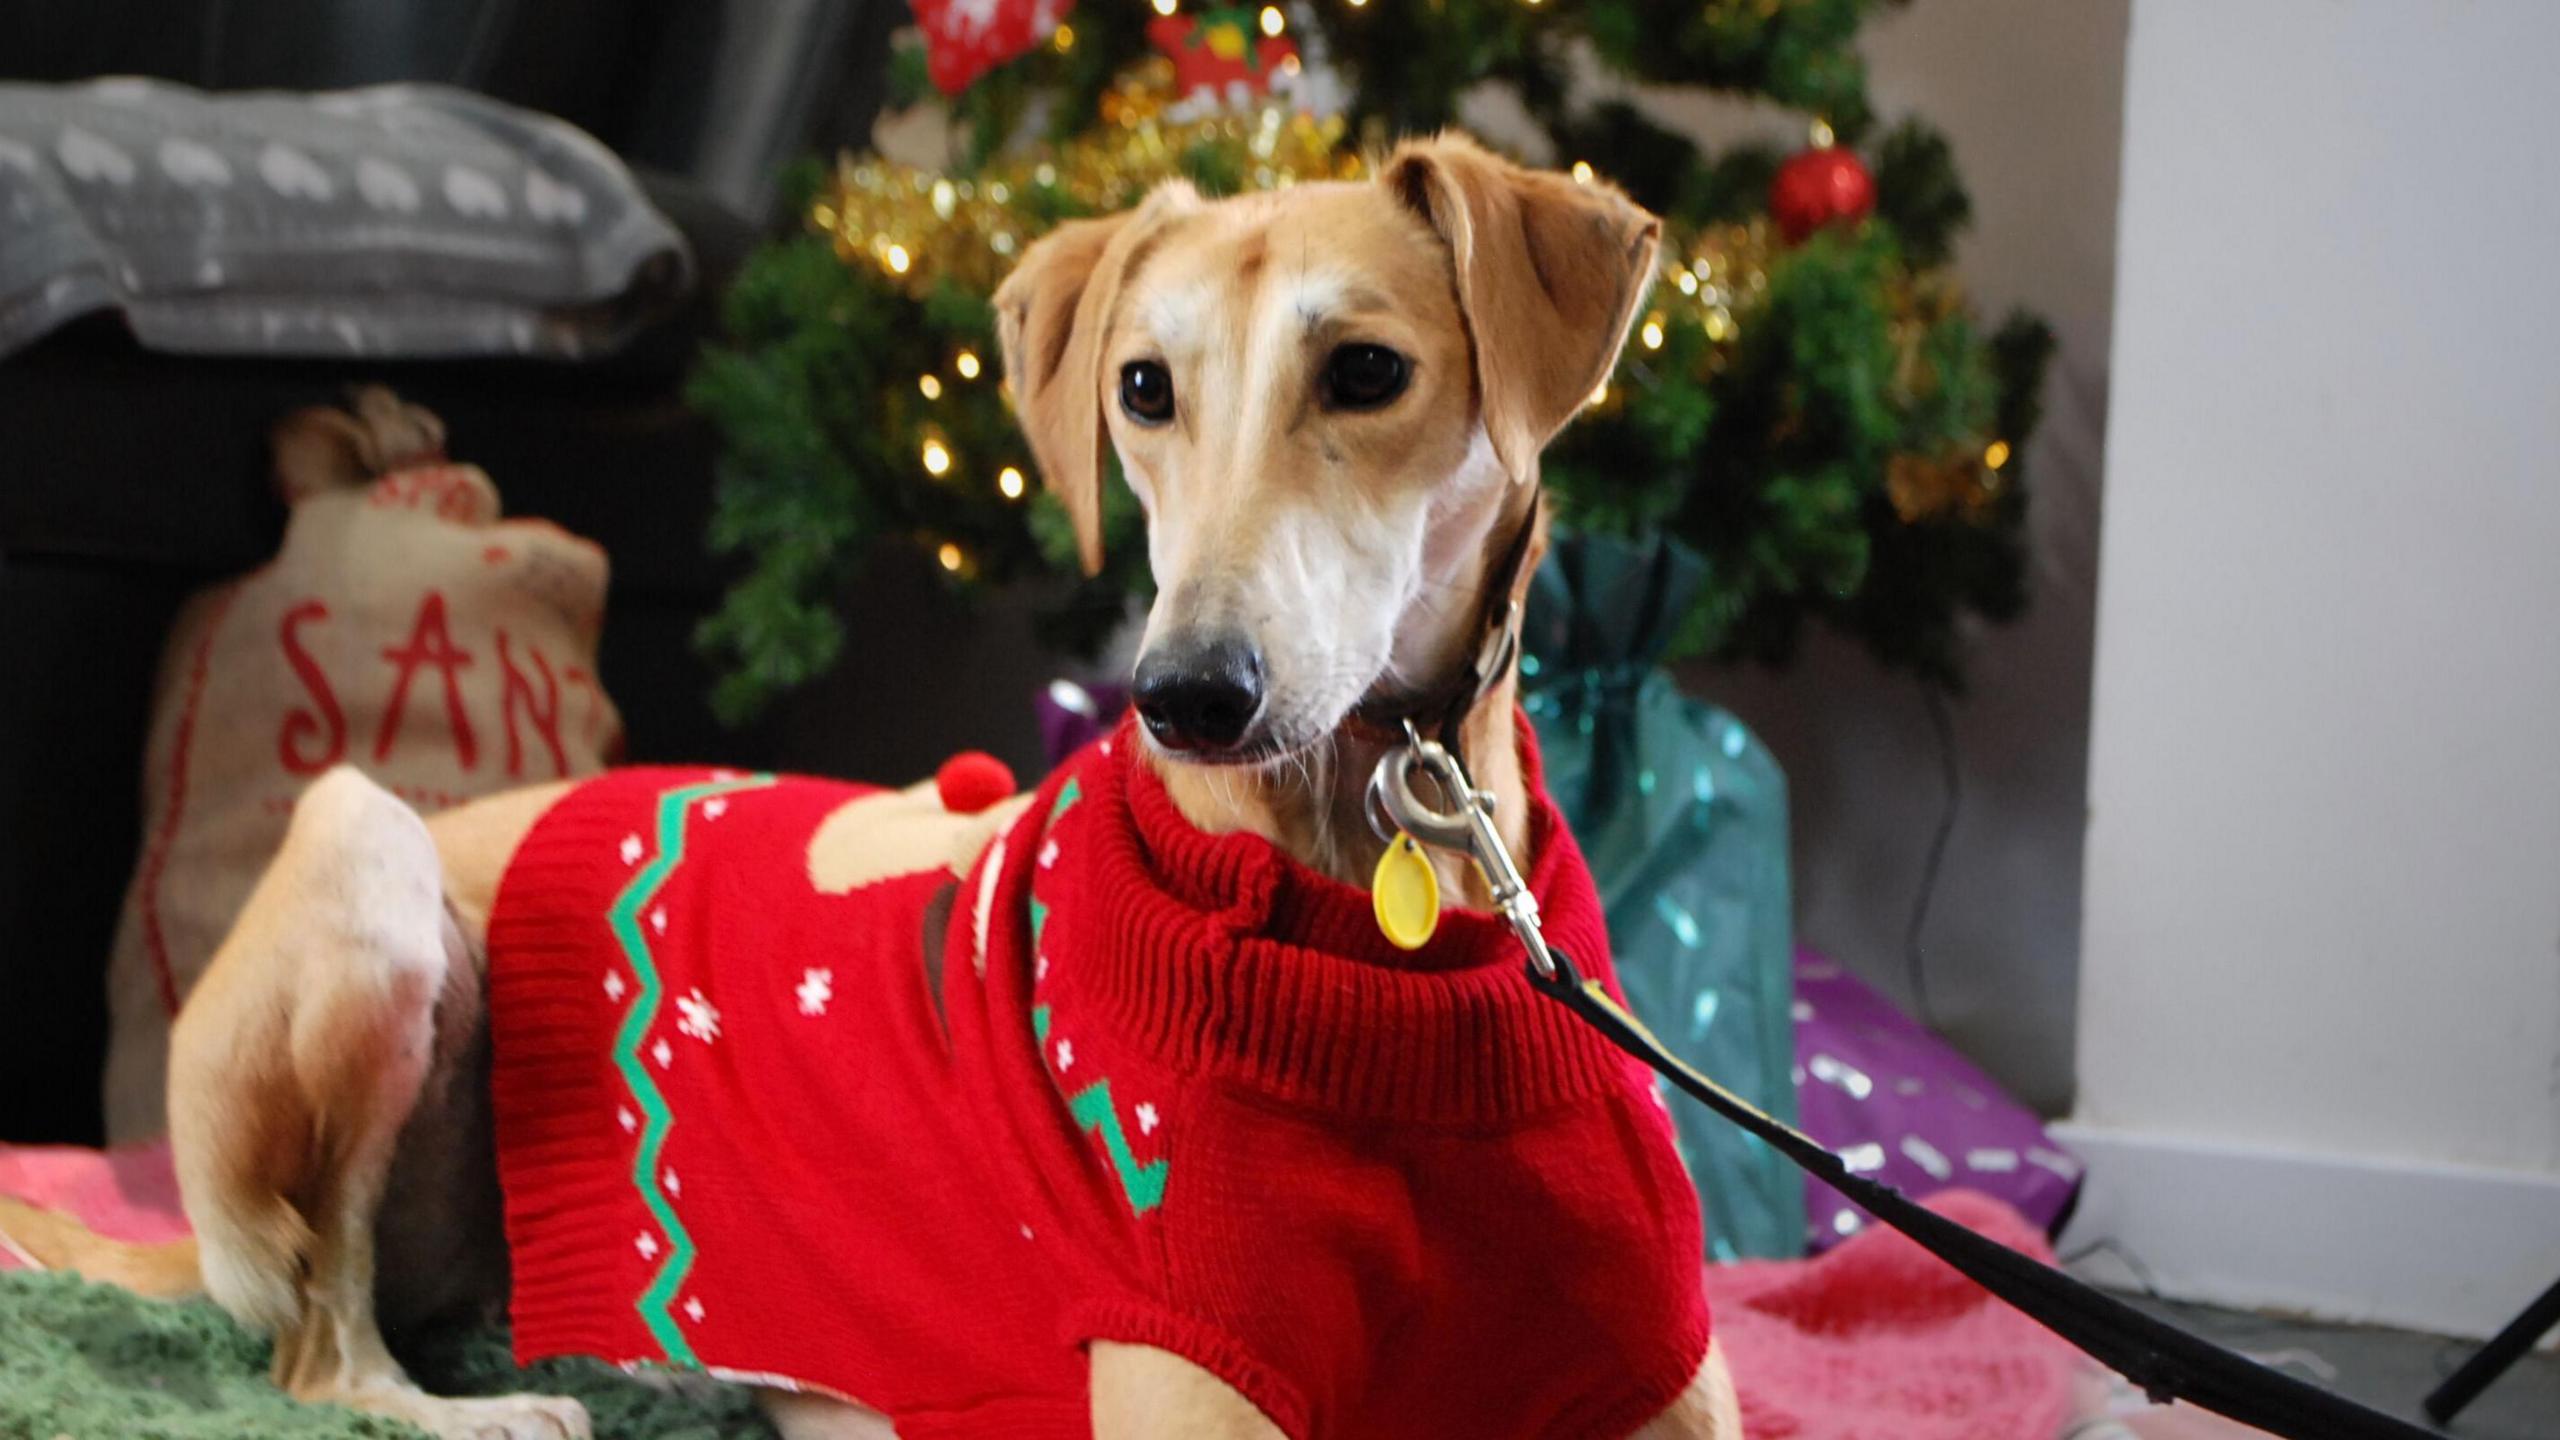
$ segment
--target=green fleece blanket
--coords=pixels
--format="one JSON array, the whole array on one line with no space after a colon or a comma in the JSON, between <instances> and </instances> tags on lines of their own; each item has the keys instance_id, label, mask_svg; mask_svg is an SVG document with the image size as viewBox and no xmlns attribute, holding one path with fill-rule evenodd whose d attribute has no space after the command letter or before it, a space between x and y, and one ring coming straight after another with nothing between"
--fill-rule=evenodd
<instances>
[{"instance_id":1,"label":"green fleece blanket","mask_svg":"<svg viewBox=\"0 0 2560 1440\"><path fill-rule=\"evenodd\" d=\"M167 1304L60 1275L0 1272L0 1440L419 1440L413 1428L336 1407L296 1405L267 1382L270 1345L237 1325L207 1301ZM503 1331L481 1327L432 1334L403 1349L401 1360L430 1392L465 1396L531 1391L577 1397L589 1407L597 1440L774 1440L748 1394L735 1388L689 1385L680 1390L644 1382L592 1362L546 1362L526 1370L512 1365Z\"/></svg>"}]
</instances>

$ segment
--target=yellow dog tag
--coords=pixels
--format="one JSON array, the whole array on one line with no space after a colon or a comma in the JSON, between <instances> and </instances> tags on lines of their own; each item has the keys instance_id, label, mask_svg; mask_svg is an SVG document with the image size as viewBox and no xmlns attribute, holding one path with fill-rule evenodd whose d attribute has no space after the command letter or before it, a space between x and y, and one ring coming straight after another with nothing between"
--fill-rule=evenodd
<instances>
[{"instance_id":1,"label":"yellow dog tag","mask_svg":"<svg viewBox=\"0 0 2560 1440\"><path fill-rule=\"evenodd\" d=\"M1383 935L1401 949L1414 950L1427 943L1436 931L1441 908L1437 874L1412 835L1399 831L1382 855L1373 877L1372 894L1376 918Z\"/></svg>"}]
</instances>

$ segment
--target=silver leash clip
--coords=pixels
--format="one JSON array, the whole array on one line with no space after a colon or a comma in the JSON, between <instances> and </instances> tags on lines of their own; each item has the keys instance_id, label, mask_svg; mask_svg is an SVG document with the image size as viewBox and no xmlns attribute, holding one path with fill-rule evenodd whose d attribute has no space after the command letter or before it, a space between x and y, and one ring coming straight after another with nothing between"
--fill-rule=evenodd
<instances>
[{"instance_id":1,"label":"silver leash clip","mask_svg":"<svg viewBox=\"0 0 2560 1440\"><path fill-rule=\"evenodd\" d=\"M1422 737L1410 719L1403 721L1405 743L1382 756L1370 779L1367 795L1372 829L1388 841L1398 829L1426 845L1471 856L1489 883L1495 908L1523 944L1533 968L1543 979L1557 976L1558 964L1543 935L1539 906L1493 823L1493 795L1476 789L1458 757L1445 746ZM1415 790L1416 771L1427 775L1452 808L1446 810L1424 800Z\"/></svg>"}]
</instances>

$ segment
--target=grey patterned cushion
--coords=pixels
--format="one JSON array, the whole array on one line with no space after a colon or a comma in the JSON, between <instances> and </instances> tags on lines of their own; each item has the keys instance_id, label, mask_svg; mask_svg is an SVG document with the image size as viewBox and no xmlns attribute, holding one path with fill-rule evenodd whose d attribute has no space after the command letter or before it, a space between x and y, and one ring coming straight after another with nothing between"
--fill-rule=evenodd
<instances>
[{"instance_id":1,"label":"grey patterned cushion","mask_svg":"<svg viewBox=\"0 0 2560 1440\"><path fill-rule=\"evenodd\" d=\"M143 345L176 352L401 357L513 354L576 357L611 349L684 294L694 269L682 238L613 155L575 127L459 90L407 84L308 96L277 93L214 95L156 82L116 79L75 86L0 84L0 356L86 311L119 309Z\"/></svg>"}]
</instances>

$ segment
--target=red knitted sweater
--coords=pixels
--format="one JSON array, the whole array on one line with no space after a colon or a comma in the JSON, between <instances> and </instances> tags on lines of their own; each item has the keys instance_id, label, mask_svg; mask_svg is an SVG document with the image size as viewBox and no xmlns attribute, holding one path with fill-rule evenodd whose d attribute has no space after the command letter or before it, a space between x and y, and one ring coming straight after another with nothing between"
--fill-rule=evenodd
<instances>
[{"instance_id":1,"label":"red knitted sweater","mask_svg":"<svg viewBox=\"0 0 2560 1440\"><path fill-rule=\"evenodd\" d=\"M1623 1436L1670 1403L1707 1348L1698 1214L1646 1076L1524 983L1516 946L1489 916L1452 912L1424 950L1398 953L1377 934L1365 894L1294 865L1257 838L1204 836L1183 822L1125 731L1071 759L962 882L934 870L827 897L811 890L805 848L822 818L862 790L827 782L664 770L627 770L577 787L538 823L507 875L491 924L494 1081L520 1359L574 1352L832 1392L888 1413L904 1437L1088 1435L1083 1345L1098 1338L1152 1345L1187 1357L1238 1388L1291 1437ZM1579 852L1539 790L1532 878L1556 941L1605 974L1603 921Z\"/></svg>"}]
</instances>

